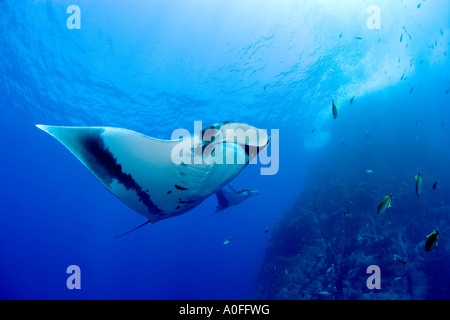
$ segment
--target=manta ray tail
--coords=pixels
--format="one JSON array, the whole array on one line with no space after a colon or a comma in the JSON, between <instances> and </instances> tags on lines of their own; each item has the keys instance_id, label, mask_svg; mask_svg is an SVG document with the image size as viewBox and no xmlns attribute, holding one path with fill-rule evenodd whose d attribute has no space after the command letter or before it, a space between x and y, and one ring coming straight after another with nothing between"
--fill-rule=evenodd
<instances>
[{"instance_id":1,"label":"manta ray tail","mask_svg":"<svg viewBox=\"0 0 450 320\"><path fill-rule=\"evenodd\" d=\"M210 218L218 213L218 211L217 211L213 212L213 213L209 215L201 221L198 225L200 225L204 223L206 221L210 219Z\"/></svg>"},{"instance_id":2,"label":"manta ray tail","mask_svg":"<svg viewBox=\"0 0 450 320\"><path fill-rule=\"evenodd\" d=\"M150 220L149 220L144 223L133 229L122 234L116 236L113 238L119 238L128 234L146 225L152 221Z\"/></svg>"}]
</instances>

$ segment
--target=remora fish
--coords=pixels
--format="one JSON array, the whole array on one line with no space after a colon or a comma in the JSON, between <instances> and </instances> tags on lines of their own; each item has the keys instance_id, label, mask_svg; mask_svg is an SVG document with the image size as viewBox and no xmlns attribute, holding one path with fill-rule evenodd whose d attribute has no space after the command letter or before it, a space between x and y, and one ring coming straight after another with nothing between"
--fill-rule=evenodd
<instances>
[{"instance_id":1,"label":"remora fish","mask_svg":"<svg viewBox=\"0 0 450 320\"><path fill-rule=\"evenodd\" d=\"M224 189L224 188L215 193L218 200L218 205L216 209L216 213L220 211L224 210L232 206L237 205L250 198L255 196L259 196L262 194L256 190L252 189L245 189L238 191L234 189L231 185L228 185L230 191Z\"/></svg>"}]
</instances>

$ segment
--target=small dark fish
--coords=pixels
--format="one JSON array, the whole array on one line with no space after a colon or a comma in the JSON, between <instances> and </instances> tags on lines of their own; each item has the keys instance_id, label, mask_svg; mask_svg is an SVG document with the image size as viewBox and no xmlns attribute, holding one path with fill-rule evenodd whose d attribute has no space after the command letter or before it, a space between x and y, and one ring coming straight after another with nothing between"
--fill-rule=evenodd
<instances>
[{"instance_id":1,"label":"small dark fish","mask_svg":"<svg viewBox=\"0 0 450 320\"><path fill-rule=\"evenodd\" d=\"M436 190L438 184L440 184L438 180L438 178L437 178L435 183L433 185L433 190Z\"/></svg>"},{"instance_id":2,"label":"small dark fish","mask_svg":"<svg viewBox=\"0 0 450 320\"><path fill-rule=\"evenodd\" d=\"M410 39L411 40L412 39L411 36L407 31L405 26L402 27L404 28L402 28L408 36Z\"/></svg>"},{"instance_id":3,"label":"small dark fish","mask_svg":"<svg viewBox=\"0 0 450 320\"><path fill-rule=\"evenodd\" d=\"M402 81L404 78L405 74L402 75L400 80Z\"/></svg>"},{"instance_id":4,"label":"small dark fish","mask_svg":"<svg viewBox=\"0 0 450 320\"><path fill-rule=\"evenodd\" d=\"M314 133L315 131L315 129L312 129L311 133Z\"/></svg>"},{"instance_id":5,"label":"small dark fish","mask_svg":"<svg viewBox=\"0 0 450 320\"><path fill-rule=\"evenodd\" d=\"M392 204L392 196L386 196L378 205L377 209L377 213L380 214L384 212L387 209L392 207L391 202Z\"/></svg>"},{"instance_id":6,"label":"small dark fish","mask_svg":"<svg viewBox=\"0 0 450 320\"><path fill-rule=\"evenodd\" d=\"M339 108L335 103L333 99L332 100L332 112L334 119L337 119L337 109Z\"/></svg>"},{"instance_id":7,"label":"small dark fish","mask_svg":"<svg viewBox=\"0 0 450 320\"><path fill-rule=\"evenodd\" d=\"M342 139L342 143L344 147L346 146L345 141L346 140Z\"/></svg>"},{"instance_id":8,"label":"small dark fish","mask_svg":"<svg viewBox=\"0 0 450 320\"><path fill-rule=\"evenodd\" d=\"M428 252L438 246L439 231L438 230L434 230L432 233L427 236L427 239L425 245L425 251Z\"/></svg>"},{"instance_id":9,"label":"small dark fish","mask_svg":"<svg viewBox=\"0 0 450 320\"><path fill-rule=\"evenodd\" d=\"M350 101L351 106L352 105L354 100L355 96L353 96Z\"/></svg>"},{"instance_id":10,"label":"small dark fish","mask_svg":"<svg viewBox=\"0 0 450 320\"><path fill-rule=\"evenodd\" d=\"M440 31L441 36L445 35L444 34L443 30L441 28Z\"/></svg>"},{"instance_id":11,"label":"small dark fish","mask_svg":"<svg viewBox=\"0 0 450 320\"><path fill-rule=\"evenodd\" d=\"M403 38L403 33L402 33L400 38L400 42L402 42Z\"/></svg>"},{"instance_id":12,"label":"small dark fish","mask_svg":"<svg viewBox=\"0 0 450 320\"><path fill-rule=\"evenodd\" d=\"M356 40L362 40L364 38L357 36L359 37L355 37Z\"/></svg>"},{"instance_id":13,"label":"small dark fish","mask_svg":"<svg viewBox=\"0 0 450 320\"><path fill-rule=\"evenodd\" d=\"M301 256L301 254L298 250L296 253L296 257L298 260Z\"/></svg>"},{"instance_id":14,"label":"small dark fish","mask_svg":"<svg viewBox=\"0 0 450 320\"><path fill-rule=\"evenodd\" d=\"M411 95L414 89L414 87L411 87L410 92Z\"/></svg>"},{"instance_id":15,"label":"small dark fish","mask_svg":"<svg viewBox=\"0 0 450 320\"><path fill-rule=\"evenodd\" d=\"M422 190L422 179L420 173L419 173L415 176L416 184L416 188L415 186L417 196L420 197Z\"/></svg>"},{"instance_id":16,"label":"small dark fish","mask_svg":"<svg viewBox=\"0 0 450 320\"><path fill-rule=\"evenodd\" d=\"M263 232L267 233L271 230L269 229L267 229Z\"/></svg>"},{"instance_id":17,"label":"small dark fish","mask_svg":"<svg viewBox=\"0 0 450 320\"><path fill-rule=\"evenodd\" d=\"M448 88L445 93L447 96L450 91L450 88Z\"/></svg>"},{"instance_id":18,"label":"small dark fish","mask_svg":"<svg viewBox=\"0 0 450 320\"><path fill-rule=\"evenodd\" d=\"M342 32L339 36L339 38L342 38L343 33Z\"/></svg>"},{"instance_id":19,"label":"small dark fish","mask_svg":"<svg viewBox=\"0 0 450 320\"><path fill-rule=\"evenodd\" d=\"M419 3L417 6L418 9L420 9L422 3Z\"/></svg>"}]
</instances>

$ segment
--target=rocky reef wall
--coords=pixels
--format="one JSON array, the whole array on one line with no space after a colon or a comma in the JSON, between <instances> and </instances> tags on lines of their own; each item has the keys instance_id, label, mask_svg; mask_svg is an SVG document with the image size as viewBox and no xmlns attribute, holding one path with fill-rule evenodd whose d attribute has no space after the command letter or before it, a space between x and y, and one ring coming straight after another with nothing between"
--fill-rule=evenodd
<instances>
[{"instance_id":1,"label":"rocky reef wall","mask_svg":"<svg viewBox=\"0 0 450 320\"><path fill-rule=\"evenodd\" d=\"M418 155L415 148L402 148L401 155L395 155L395 143L390 147L394 156L382 156L376 151L377 141L369 142L365 145L350 147L335 142L335 146L319 152L311 169L306 188L299 196L294 206L286 211L283 219L272 232L254 295L255 299L444 299L450 298L450 275L448 271L450 251L445 238L449 231L450 205L447 195L450 190L443 182L434 191L432 187L438 173L442 181L450 181L445 159L434 159L428 168L429 154ZM366 272L369 265L379 265L381 273L381 289L368 289L366 282L370 275ZM424 252L425 237L436 228L440 230L439 246L430 252ZM412 166L411 158L422 164L423 190L419 198L415 192L415 180L416 168ZM393 195L392 207L377 215L377 205L386 195Z\"/></svg>"}]
</instances>

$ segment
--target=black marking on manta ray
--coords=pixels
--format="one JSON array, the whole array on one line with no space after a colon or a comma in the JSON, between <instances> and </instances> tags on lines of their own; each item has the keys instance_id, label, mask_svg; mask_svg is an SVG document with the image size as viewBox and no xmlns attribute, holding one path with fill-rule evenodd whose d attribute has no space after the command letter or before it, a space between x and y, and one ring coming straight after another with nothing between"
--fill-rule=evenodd
<instances>
[{"instance_id":1,"label":"black marking on manta ray","mask_svg":"<svg viewBox=\"0 0 450 320\"><path fill-rule=\"evenodd\" d=\"M117 161L117 160L105 145L103 140L99 133L94 135L80 137L80 141L88 152L86 159L89 163L89 165L97 175L106 180L110 180L115 179L127 189L135 191L140 200L148 209L149 213L155 214L156 213L162 213L162 210L157 207L152 201L150 197L134 179L131 174L123 173L122 166Z\"/></svg>"},{"instance_id":2,"label":"black marking on manta ray","mask_svg":"<svg viewBox=\"0 0 450 320\"><path fill-rule=\"evenodd\" d=\"M193 201L189 199L190 200L184 201L179 199L178 203L183 204L187 204L194 203L197 201Z\"/></svg>"},{"instance_id":3,"label":"black marking on manta ray","mask_svg":"<svg viewBox=\"0 0 450 320\"><path fill-rule=\"evenodd\" d=\"M175 188L179 190L188 190L188 189L175 184Z\"/></svg>"}]
</instances>

